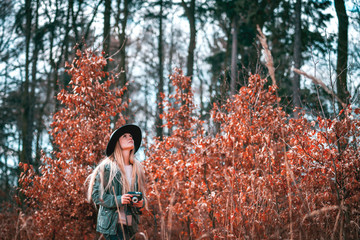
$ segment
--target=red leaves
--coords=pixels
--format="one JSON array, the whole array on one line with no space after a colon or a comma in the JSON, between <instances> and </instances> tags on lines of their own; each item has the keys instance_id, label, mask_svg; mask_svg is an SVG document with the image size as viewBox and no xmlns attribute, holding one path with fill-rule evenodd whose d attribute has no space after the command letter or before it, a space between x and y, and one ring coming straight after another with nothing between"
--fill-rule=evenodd
<instances>
[{"instance_id":1,"label":"red leaves","mask_svg":"<svg viewBox=\"0 0 360 240\"><path fill-rule=\"evenodd\" d=\"M256 239L273 238L281 238L300 237L300 233L310 238L320 238L333 234L336 221L336 214L319 214L324 207L337 205L344 200L349 208L345 212L351 221L359 223L359 217L351 211L359 209L360 189L359 177L355 177L360 171L359 149L353 147L359 137L359 120L352 120L349 109L343 112L347 114L343 120L319 118L315 121L309 122L303 116L296 120L289 117L278 105L274 87L265 88L265 80L256 75L250 77L248 86L241 88L238 94L221 106L213 105L212 121L220 123L219 133L215 136L205 133L201 121L193 117L192 93L185 94L187 80L179 71L171 76L176 91L171 100L164 99L166 106L163 117L166 121L165 126L173 129L172 135L150 147L145 167L150 179L150 201L153 208L151 218L147 219L147 226L152 226L154 217L160 216L167 221L171 221L176 229L172 231L165 225L161 225L163 234L177 235L188 231L188 225L193 230L190 235L194 238L200 237L205 233L214 233L214 236L225 238L231 235L237 239L252 238ZM343 228L349 235L353 234L349 221ZM305 216L312 216L312 220L302 222ZM214 230L215 226L225 231ZM288 229L291 223L293 232ZM323 225L324 221L330 224Z\"/></svg>"},{"instance_id":2,"label":"red leaves","mask_svg":"<svg viewBox=\"0 0 360 240\"><path fill-rule=\"evenodd\" d=\"M81 53L78 49L76 53L78 57L71 65L66 63L67 71L72 77L68 89L64 89L58 94L57 98L65 107L54 114L50 132L56 147L51 157L42 155L43 165L40 170L40 174L36 174L28 165L23 164L24 174L20 181L23 192L27 198L30 206L38 211L30 213L34 218L38 236L43 239L60 238L81 238L93 236L95 217L95 209L89 204L85 203L84 182L89 173L90 167L97 163L103 156L110 130L110 123L113 116L117 115L119 119L118 124L124 124L124 117L120 114L127 106L120 98L126 89L111 89L114 82L114 76L106 74L102 70L106 63L105 59L87 50ZM103 79L106 75L110 77Z\"/></svg>"},{"instance_id":3,"label":"red leaves","mask_svg":"<svg viewBox=\"0 0 360 240\"><path fill-rule=\"evenodd\" d=\"M194 239L210 233L215 237L241 239L290 238L290 224L294 238L324 238L340 231L340 225L349 238L355 238L352 222L360 225L358 213L360 194L359 172L360 164L358 141L360 137L359 120L351 115L352 109L343 110L342 119L324 119L320 117L310 123L306 118L292 119L278 105L274 87L265 88L266 80L256 75L250 77L248 86L242 87L238 93L221 106L214 105L211 122L215 125L206 126L197 116L188 77L183 76L179 69L170 77L176 92L170 96L163 96L165 126L172 133L162 141L156 140L149 148L144 166L149 180L149 198L150 212L144 212L145 220L142 227L153 233L154 219L160 224L162 238L169 236L180 236L183 232ZM38 233L43 238L62 237L71 232L71 237L82 238L92 232L96 214L90 206L84 203L83 182L91 166L101 159L109 136L111 117L119 116L119 124L125 123L121 112L128 106L120 99L126 88L110 90L115 78L102 70L107 60L88 51L77 53L79 58L67 66L72 78L69 89L60 91L58 98L65 107L54 115L51 133L57 148L52 157L44 156L40 175L35 174L31 166L23 164L24 173L20 179L20 183L31 207L38 210L33 215ZM360 110L355 108L354 113L359 114ZM209 128L214 132L205 132ZM334 230L336 223L339 227Z\"/></svg>"}]
</instances>

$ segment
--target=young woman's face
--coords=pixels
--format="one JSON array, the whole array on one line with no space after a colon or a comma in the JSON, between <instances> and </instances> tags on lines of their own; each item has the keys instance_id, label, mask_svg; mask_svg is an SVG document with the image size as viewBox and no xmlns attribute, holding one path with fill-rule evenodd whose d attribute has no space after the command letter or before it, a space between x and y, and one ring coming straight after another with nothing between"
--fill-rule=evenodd
<instances>
[{"instance_id":1,"label":"young woman's face","mask_svg":"<svg viewBox=\"0 0 360 240\"><path fill-rule=\"evenodd\" d=\"M134 149L134 141L131 134L130 133L126 133L124 134L119 138L121 149L126 150L130 150Z\"/></svg>"}]
</instances>

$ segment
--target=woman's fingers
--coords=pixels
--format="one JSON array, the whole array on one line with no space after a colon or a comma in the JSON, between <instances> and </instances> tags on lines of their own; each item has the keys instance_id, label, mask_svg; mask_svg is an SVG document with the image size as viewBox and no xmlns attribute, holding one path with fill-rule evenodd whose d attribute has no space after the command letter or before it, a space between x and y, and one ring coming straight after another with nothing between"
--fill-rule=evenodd
<instances>
[{"instance_id":1,"label":"woman's fingers","mask_svg":"<svg viewBox=\"0 0 360 240\"><path fill-rule=\"evenodd\" d=\"M123 196L122 194L121 200L122 204L130 204L131 202L132 195L128 194L124 194ZM133 203L134 206L139 208L143 207L143 200L140 201L136 203Z\"/></svg>"},{"instance_id":2,"label":"woman's fingers","mask_svg":"<svg viewBox=\"0 0 360 240\"><path fill-rule=\"evenodd\" d=\"M143 200L140 201L136 203L134 203L134 206L140 208L143 206Z\"/></svg>"},{"instance_id":3,"label":"woman's fingers","mask_svg":"<svg viewBox=\"0 0 360 240\"><path fill-rule=\"evenodd\" d=\"M122 204L130 204L132 195L128 194L124 194L124 196L123 194L121 198L122 200Z\"/></svg>"}]
</instances>

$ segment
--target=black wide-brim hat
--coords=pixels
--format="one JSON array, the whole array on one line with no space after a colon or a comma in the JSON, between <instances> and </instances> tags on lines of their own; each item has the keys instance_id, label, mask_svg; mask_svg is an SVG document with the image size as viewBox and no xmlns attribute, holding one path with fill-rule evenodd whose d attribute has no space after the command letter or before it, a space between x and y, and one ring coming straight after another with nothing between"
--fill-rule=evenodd
<instances>
[{"instance_id":1,"label":"black wide-brim hat","mask_svg":"<svg viewBox=\"0 0 360 240\"><path fill-rule=\"evenodd\" d=\"M142 137L141 129L136 125L132 124L126 124L114 131L111 135L106 150L106 155L109 156L114 152L116 144L119 139L122 135L126 133L130 133L131 134L134 141L134 153L136 153L141 145Z\"/></svg>"}]
</instances>

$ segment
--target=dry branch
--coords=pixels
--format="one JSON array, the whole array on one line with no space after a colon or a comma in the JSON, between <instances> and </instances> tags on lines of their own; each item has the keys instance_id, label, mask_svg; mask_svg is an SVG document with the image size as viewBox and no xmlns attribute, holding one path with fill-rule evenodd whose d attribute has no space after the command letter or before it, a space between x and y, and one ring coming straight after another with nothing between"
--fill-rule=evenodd
<instances>
[{"instance_id":1,"label":"dry branch","mask_svg":"<svg viewBox=\"0 0 360 240\"><path fill-rule=\"evenodd\" d=\"M257 36L264 50L266 63L266 67L268 68L269 74L273 82L273 86L276 86L275 71L273 60L272 56L267 44L265 35L262 32L258 24L257 26L257 30L259 34Z\"/></svg>"},{"instance_id":2,"label":"dry branch","mask_svg":"<svg viewBox=\"0 0 360 240\"><path fill-rule=\"evenodd\" d=\"M324 207L318 210L313 211L310 213L305 215L302 221L304 222L307 218L316 216L320 214L321 213L333 210L335 210L339 209L339 206L326 206L328 207Z\"/></svg>"},{"instance_id":3,"label":"dry branch","mask_svg":"<svg viewBox=\"0 0 360 240\"><path fill-rule=\"evenodd\" d=\"M319 85L329 94L336 98L339 103L344 107L342 108L346 108L346 104L343 102L341 100L335 93L331 90L319 79L311 75L307 74L307 73L296 68L294 68L293 71L298 74L302 75L308 78L314 82L314 83Z\"/></svg>"}]
</instances>

